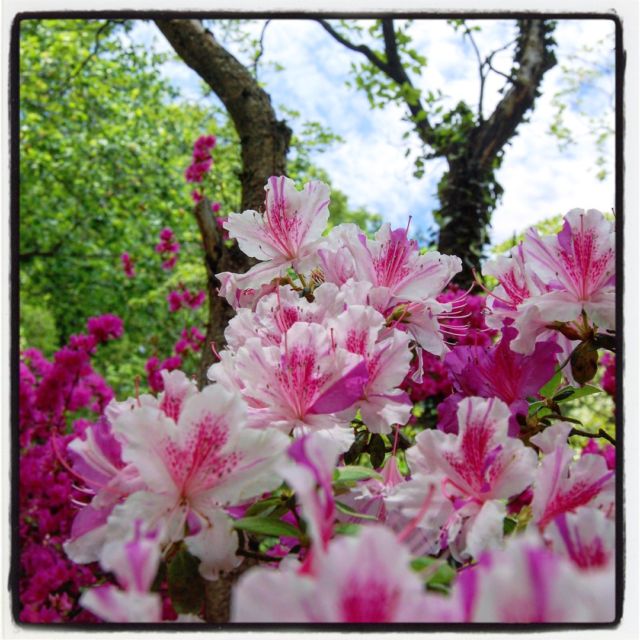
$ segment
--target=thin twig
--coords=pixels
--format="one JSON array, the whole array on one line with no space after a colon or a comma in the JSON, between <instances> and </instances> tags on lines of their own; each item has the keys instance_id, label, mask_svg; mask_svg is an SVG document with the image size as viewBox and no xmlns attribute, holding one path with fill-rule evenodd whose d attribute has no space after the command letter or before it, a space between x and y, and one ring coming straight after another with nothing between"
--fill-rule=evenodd
<instances>
[{"instance_id":1,"label":"thin twig","mask_svg":"<svg viewBox=\"0 0 640 640\"><path fill-rule=\"evenodd\" d=\"M94 38L94 45L92 50L89 55L85 58L71 75L67 78L66 85L72 80L79 75L79 74L93 57L98 53L100 46L100 37L107 28L113 24L123 24L125 20L106 20L105 23L96 30Z\"/></svg>"},{"instance_id":2,"label":"thin twig","mask_svg":"<svg viewBox=\"0 0 640 640\"><path fill-rule=\"evenodd\" d=\"M480 81L478 108L478 115L479 121L483 121L483 100L485 81L486 77L483 70L486 63L486 61L483 63L480 52L471 30L465 23L465 34L469 39L475 52L476 57L478 64L478 69Z\"/></svg>"},{"instance_id":3,"label":"thin twig","mask_svg":"<svg viewBox=\"0 0 640 640\"><path fill-rule=\"evenodd\" d=\"M609 434L601 428L598 433L594 433L588 432L574 428L569 432L569 437L575 435L590 438L602 438L606 440L615 446L616 442L614 438Z\"/></svg>"},{"instance_id":4,"label":"thin twig","mask_svg":"<svg viewBox=\"0 0 640 640\"><path fill-rule=\"evenodd\" d=\"M258 64L264 53L264 38L266 30L272 19L267 19L262 28L259 40L259 48L254 59L253 64L253 69L254 77L258 80Z\"/></svg>"},{"instance_id":5,"label":"thin twig","mask_svg":"<svg viewBox=\"0 0 640 640\"><path fill-rule=\"evenodd\" d=\"M362 44L354 44L339 33L333 28L329 22L323 19L318 19L319 24L337 41L348 49L362 54L375 66L386 74L390 76L391 72L389 66L385 63L367 46Z\"/></svg>"},{"instance_id":6,"label":"thin twig","mask_svg":"<svg viewBox=\"0 0 640 640\"><path fill-rule=\"evenodd\" d=\"M243 549L239 549L236 551L236 555L244 557L250 558L261 561L272 562L280 562L281 558L269 556L268 555L255 552L248 551Z\"/></svg>"}]
</instances>

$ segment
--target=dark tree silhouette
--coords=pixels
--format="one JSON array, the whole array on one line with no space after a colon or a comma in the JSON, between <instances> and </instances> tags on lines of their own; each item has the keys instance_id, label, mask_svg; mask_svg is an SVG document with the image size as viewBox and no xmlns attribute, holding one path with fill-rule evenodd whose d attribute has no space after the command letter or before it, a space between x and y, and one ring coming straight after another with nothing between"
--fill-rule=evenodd
<instances>
[{"instance_id":1,"label":"dark tree silhouette","mask_svg":"<svg viewBox=\"0 0 640 640\"><path fill-rule=\"evenodd\" d=\"M506 144L514 135L539 94L543 75L556 63L552 36L555 25L550 21L531 19L517 21L518 32L511 73L505 74L495 69L492 63L495 55L512 44L499 48L482 57L474 39L472 30L461 20L455 21L472 43L477 58L480 83L478 104L475 110L465 102L460 102L436 123L432 107L434 91L425 100L410 78L408 70L420 71L426 61L410 48L407 34L398 32L393 19L387 18L378 22L381 47L379 51L366 45L353 43L344 22L340 28L325 20L318 20L324 29L340 44L364 56L366 63L361 66L357 84L368 92L370 99L380 88L387 97L406 104L415 131L424 147L424 155L419 159L420 167L425 159L440 157L447 159L448 167L438 186L440 208L433 214L440 225L438 248L441 252L458 255L463 261L464 271L455 279L464 285L472 280L472 269L479 270L492 213L502 190L494 173L501 163ZM483 118L483 100L486 77L492 72L504 76L506 83L501 99L487 119Z\"/></svg>"}]
</instances>

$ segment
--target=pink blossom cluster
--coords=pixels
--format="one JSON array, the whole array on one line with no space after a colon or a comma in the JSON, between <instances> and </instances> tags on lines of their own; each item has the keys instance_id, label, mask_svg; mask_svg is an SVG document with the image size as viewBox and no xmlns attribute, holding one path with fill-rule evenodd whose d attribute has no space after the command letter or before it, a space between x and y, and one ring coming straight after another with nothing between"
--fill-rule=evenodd
<instances>
[{"instance_id":1,"label":"pink blossom cluster","mask_svg":"<svg viewBox=\"0 0 640 640\"><path fill-rule=\"evenodd\" d=\"M519 333L511 346L515 351L528 355L533 351L536 341L547 337L550 333L559 332L570 340L587 340L597 331L611 334L615 333L615 236L613 223L609 221L597 210L574 209L567 213L562 230L557 235L541 237L535 228L531 228L509 257L498 257L485 265L484 273L498 279L499 285L490 293L490 308L492 312L487 321L498 329L504 321L512 323Z\"/></svg>"},{"instance_id":2,"label":"pink blossom cluster","mask_svg":"<svg viewBox=\"0 0 640 640\"><path fill-rule=\"evenodd\" d=\"M135 277L135 271L134 262L129 253L123 252L120 257L121 264L126 277L131 279Z\"/></svg>"},{"instance_id":3,"label":"pink blossom cluster","mask_svg":"<svg viewBox=\"0 0 640 640\"><path fill-rule=\"evenodd\" d=\"M179 355L186 352L191 351L194 353L198 353L201 349L205 341L206 337L197 327L193 326L194 327L186 328L181 332L181 336L174 346L175 353Z\"/></svg>"},{"instance_id":4,"label":"pink blossom cluster","mask_svg":"<svg viewBox=\"0 0 640 640\"><path fill-rule=\"evenodd\" d=\"M182 358L179 353L168 357L161 361L157 356L152 356L148 358L145 364L145 369L147 373L147 379L149 387L155 394L163 390L164 386L162 375L163 371L171 372L182 367Z\"/></svg>"},{"instance_id":5,"label":"pink blossom cluster","mask_svg":"<svg viewBox=\"0 0 640 640\"><path fill-rule=\"evenodd\" d=\"M74 501L79 495L75 488L75 479L60 458L70 440L85 431L90 423L87 419L72 419L81 410L99 416L113 397L113 393L102 377L92 369L91 360L97 346L122 335L122 322L116 316L107 315L88 319L86 334L71 335L68 345L59 350L50 362L38 349L26 349L21 353L19 388L20 465L19 470L19 524L21 577L19 583L20 600L22 604L21 621L35 623L96 621L95 617L77 606L80 591L95 582L101 573L93 568L76 565L68 559L62 550L62 545L70 535L72 522L77 512Z\"/></svg>"},{"instance_id":6,"label":"pink blossom cluster","mask_svg":"<svg viewBox=\"0 0 640 640\"><path fill-rule=\"evenodd\" d=\"M349 223L326 231L330 190L320 182L310 182L300 191L286 177L273 177L267 182L264 212L231 213L224 226L243 251L259 261L246 274L220 273L221 293L237 312L225 330L226 345L207 374L212 383L200 390L182 372L155 364L159 393L109 403L102 418L68 443L67 450L85 497L64 549L79 564L98 562L118 583L87 590L81 604L106 621L162 620L162 602L153 584L160 563L183 553L196 560L190 580L212 580L240 566L246 554L264 562L245 571L232 590L231 617L234 622L356 623L387 622L611 622L615 617L615 471L610 450L591 445L576 456L572 422L565 420L558 403L577 392L572 385L541 393L563 370L567 349L596 339L599 331L612 332L612 308L609 228L593 213L570 212L562 232L547 239L530 232L507 264L500 261L500 284L490 296L488 322L497 336L485 330L482 303L461 292L442 294L462 265L458 258L420 249L405 230L384 225L371 239ZM419 385L429 372L424 355L438 359L452 392L440 405L437 429L403 430L412 417L406 377ZM195 621L203 615L197 597L190 608ZM471 337L464 321L478 315Z\"/></svg>"},{"instance_id":7,"label":"pink blossom cluster","mask_svg":"<svg viewBox=\"0 0 640 640\"><path fill-rule=\"evenodd\" d=\"M200 353L206 337L195 325L182 330L180 335L173 348L174 354L162 360L156 355L149 357L145 364L145 369L147 373L147 380L150 390L155 393L161 392L164 388L164 384L162 374L163 371L170 372L180 368L183 364L183 358L191 352L194 354Z\"/></svg>"},{"instance_id":8,"label":"pink blossom cluster","mask_svg":"<svg viewBox=\"0 0 640 640\"><path fill-rule=\"evenodd\" d=\"M448 335L448 342L450 346L463 345L472 345L477 347L490 346L493 338L498 332L485 324L486 297L479 295L470 295L462 296L458 285L452 284L436 299L441 302L452 302L463 299L465 304L464 313L450 319L449 323L452 328L452 333ZM412 361L410 371L403 383L402 387L408 394L413 404L431 398L439 402L452 393L451 381L448 374L448 370L442 358L421 350ZM420 381L417 374L417 370L421 365L425 373Z\"/></svg>"},{"instance_id":9,"label":"pink blossom cluster","mask_svg":"<svg viewBox=\"0 0 640 640\"><path fill-rule=\"evenodd\" d=\"M204 177L210 170L213 164L211 154L211 150L216 146L216 138L212 135L202 135L195 141L192 156L192 161L185 171L185 178L188 183L201 183ZM198 201L194 196L194 201ZM193 192L201 196L197 192Z\"/></svg>"},{"instance_id":10,"label":"pink blossom cluster","mask_svg":"<svg viewBox=\"0 0 640 640\"><path fill-rule=\"evenodd\" d=\"M616 393L616 359L614 355L610 353L605 353L601 359L601 363L604 369L602 381L602 387L605 392L615 399Z\"/></svg>"},{"instance_id":11,"label":"pink blossom cluster","mask_svg":"<svg viewBox=\"0 0 640 640\"><path fill-rule=\"evenodd\" d=\"M161 265L164 270L172 270L177 261L180 249L180 244L176 241L174 231L168 227L164 227L159 234L160 242L156 244L155 251L161 255L163 259L162 265Z\"/></svg>"},{"instance_id":12,"label":"pink blossom cluster","mask_svg":"<svg viewBox=\"0 0 640 640\"><path fill-rule=\"evenodd\" d=\"M169 305L169 311L174 313L183 308L197 309L202 305L206 298L206 293L202 290L193 293L180 282L179 289L171 290L167 296L167 300Z\"/></svg>"}]
</instances>

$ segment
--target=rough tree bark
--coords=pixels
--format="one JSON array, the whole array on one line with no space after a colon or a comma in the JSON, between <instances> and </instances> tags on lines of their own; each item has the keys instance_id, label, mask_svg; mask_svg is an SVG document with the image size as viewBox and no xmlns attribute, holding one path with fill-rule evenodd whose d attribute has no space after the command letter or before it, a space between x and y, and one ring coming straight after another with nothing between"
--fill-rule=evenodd
<instances>
[{"instance_id":1,"label":"rough tree bark","mask_svg":"<svg viewBox=\"0 0 640 640\"><path fill-rule=\"evenodd\" d=\"M240 176L242 191L241 211L248 209L260 210L264 203L264 187L268 176L285 174L287 152L292 132L285 123L277 119L269 97L243 65L221 45L199 20L176 19L172 20L156 20L156 24L177 53L212 89L224 104L233 122L241 142L242 172ZM224 344L224 330L234 311L217 292L219 284L214 274L224 271L243 272L253 263L235 245L230 248L226 246L217 227L209 202L205 199L195 207L195 214L202 238L208 282L208 321L206 341L202 356L200 372L200 386L206 385L206 371L214 359L209 345L213 342L220 347ZM252 564L246 560L239 568L216 581L207 583L205 614L209 622L225 622L229 620L231 587L240 573Z\"/></svg>"},{"instance_id":2,"label":"rough tree bark","mask_svg":"<svg viewBox=\"0 0 640 640\"><path fill-rule=\"evenodd\" d=\"M508 88L488 119L483 119L482 104L485 77L488 70L496 71L491 64L495 51L482 60L470 30L464 31L472 40L478 59L481 82L478 111L475 116L465 103L461 103L450 113L455 117L448 124L455 122L461 135L447 136L444 126L430 122L425 106L415 92L407 92L413 98L405 100L417 134L423 144L431 150L427 157L445 157L449 168L439 185L438 192L441 207L434 213L441 224L438 247L441 252L461 256L464 270L455 280L460 284L469 284L472 279L472 269L479 269L492 212L502 189L495 178L495 169L499 166L505 146L522 122L527 111L532 108L544 75L556 62L552 49L553 42L551 37L554 27L552 22L534 19L518 20L518 35L512 73L506 77ZM324 29L340 44L364 56L375 67L400 87L415 88L401 60L393 18L382 19L383 57L365 45L354 44L325 20L318 20Z\"/></svg>"}]
</instances>

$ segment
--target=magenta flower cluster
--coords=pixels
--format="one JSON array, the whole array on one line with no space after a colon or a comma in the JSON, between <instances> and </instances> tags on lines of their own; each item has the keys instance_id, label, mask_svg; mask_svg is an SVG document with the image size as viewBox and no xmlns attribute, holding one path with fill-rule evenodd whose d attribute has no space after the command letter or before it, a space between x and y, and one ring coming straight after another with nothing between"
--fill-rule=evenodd
<instances>
[{"instance_id":1,"label":"magenta flower cluster","mask_svg":"<svg viewBox=\"0 0 640 640\"><path fill-rule=\"evenodd\" d=\"M135 277L135 272L134 261L127 252L121 253L120 259L125 276L130 279Z\"/></svg>"},{"instance_id":2,"label":"magenta flower cluster","mask_svg":"<svg viewBox=\"0 0 640 640\"><path fill-rule=\"evenodd\" d=\"M211 150L216 146L216 138L212 135L203 135L198 138L194 144L192 156L192 161L185 171L185 178L188 183L201 183L204 177L210 170L213 164L213 160L211 156ZM196 198L193 199L197 202Z\"/></svg>"},{"instance_id":3,"label":"magenta flower cluster","mask_svg":"<svg viewBox=\"0 0 640 640\"><path fill-rule=\"evenodd\" d=\"M200 307L206 298L206 293L202 290L195 292L189 291L181 282L177 290L171 290L167 296L167 300L169 305L169 311L174 313L183 308L196 309Z\"/></svg>"},{"instance_id":4,"label":"magenta flower cluster","mask_svg":"<svg viewBox=\"0 0 640 640\"><path fill-rule=\"evenodd\" d=\"M160 242L155 247L155 251L160 254L163 259L162 266L163 270L170 270L175 266L180 250L180 245L175 238L173 230L168 227L164 227L159 234Z\"/></svg>"},{"instance_id":5,"label":"magenta flower cluster","mask_svg":"<svg viewBox=\"0 0 640 640\"><path fill-rule=\"evenodd\" d=\"M54 354L50 361L37 349L26 349L21 353L19 388L20 396L19 424L20 428L19 509L20 566L19 594L22 605L21 621L35 623L66 622L93 622L97 618L77 605L81 590L95 583L102 573L97 567L77 565L70 561L61 546L69 537L72 523L77 511L73 498L81 496L74 488L75 479L61 459L69 440L85 432L91 420L72 417L79 412L99 417L113 397L112 390L101 376L93 370L91 362L97 346L120 337L123 331L122 321L113 314L90 318L87 324L87 333L72 335L67 344Z\"/></svg>"}]
</instances>

